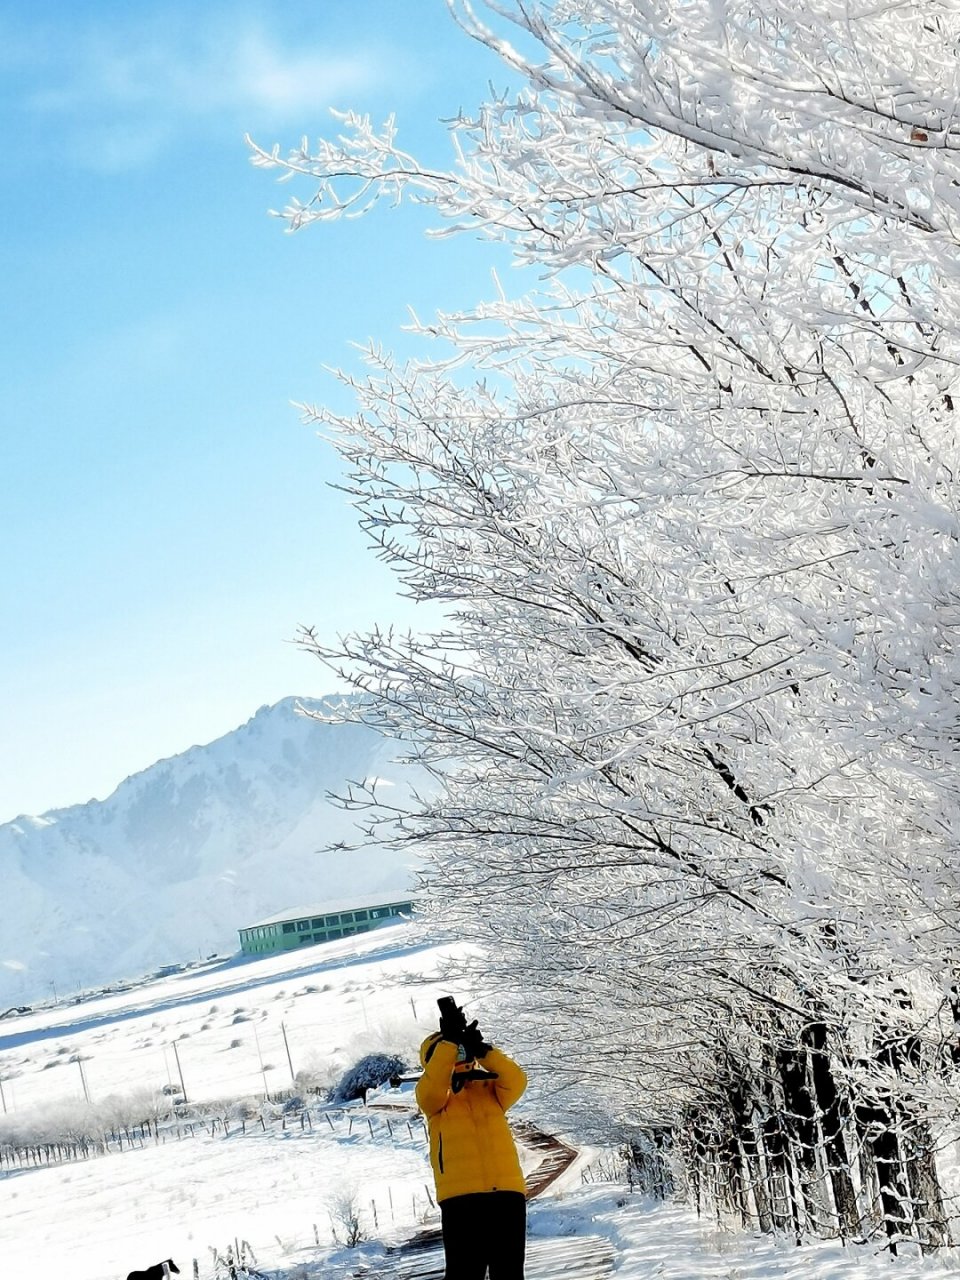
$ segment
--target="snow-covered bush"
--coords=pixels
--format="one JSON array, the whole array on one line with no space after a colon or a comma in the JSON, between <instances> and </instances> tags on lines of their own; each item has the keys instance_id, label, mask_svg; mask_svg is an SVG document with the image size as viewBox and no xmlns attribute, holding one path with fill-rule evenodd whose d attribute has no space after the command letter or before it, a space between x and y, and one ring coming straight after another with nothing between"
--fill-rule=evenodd
<instances>
[{"instance_id":1,"label":"snow-covered bush","mask_svg":"<svg viewBox=\"0 0 960 1280\"><path fill-rule=\"evenodd\" d=\"M395 1055L380 1053L371 1053L362 1058L345 1072L331 1090L327 1099L332 1102L345 1102L360 1098L365 1098L368 1091L378 1087L393 1077L407 1070L403 1059Z\"/></svg>"},{"instance_id":2,"label":"snow-covered bush","mask_svg":"<svg viewBox=\"0 0 960 1280\"><path fill-rule=\"evenodd\" d=\"M244 1121L254 1119L260 1114L258 1104L251 1098L243 1098L231 1103L227 1113L230 1118L237 1121Z\"/></svg>"},{"instance_id":3,"label":"snow-covered bush","mask_svg":"<svg viewBox=\"0 0 960 1280\"><path fill-rule=\"evenodd\" d=\"M328 1204L328 1209L334 1241L342 1247L356 1248L366 1237L361 1218L358 1193L351 1187L336 1194Z\"/></svg>"},{"instance_id":4,"label":"snow-covered bush","mask_svg":"<svg viewBox=\"0 0 960 1280\"><path fill-rule=\"evenodd\" d=\"M301 1094L327 1095L341 1076L344 1068L342 1062L325 1059L315 1059L308 1062L296 1072L294 1086Z\"/></svg>"}]
</instances>

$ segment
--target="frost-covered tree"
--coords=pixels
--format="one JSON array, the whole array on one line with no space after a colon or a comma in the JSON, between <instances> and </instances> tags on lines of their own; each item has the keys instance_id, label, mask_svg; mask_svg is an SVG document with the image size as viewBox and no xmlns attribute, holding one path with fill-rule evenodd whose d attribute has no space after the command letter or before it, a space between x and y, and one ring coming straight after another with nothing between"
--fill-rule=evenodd
<instances>
[{"instance_id":1,"label":"frost-covered tree","mask_svg":"<svg viewBox=\"0 0 960 1280\"><path fill-rule=\"evenodd\" d=\"M450 628L432 636L356 635L335 649L304 641L367 698L362 715L403 740L436 774L439 789L413 813L374 812L424 852L435 919L483 945L485 979L523 999L530 1036L574 1109L674 1136L693 1190L769 1227L857 1234L882 1221L892 1244L911 1233L931 1248L949 1237L934 1141L957 1102L958 849L958 530L954 401L960 346L957 12L935 0L918 7L661 0L508 0L455 10L466 31L497 50L525 87L451 123L457 160L448 172L428 170L400 149L394 127L345 116L339 138L253 157L314 186L282 212L292 230L407 194L432 206L443 232L481 229L538 270L538 288L420 326L454 356L402 367L373 353L351 418L312 411L338 443L361 522L411 595L449 606Z\"/></svg>"}]
</instances>

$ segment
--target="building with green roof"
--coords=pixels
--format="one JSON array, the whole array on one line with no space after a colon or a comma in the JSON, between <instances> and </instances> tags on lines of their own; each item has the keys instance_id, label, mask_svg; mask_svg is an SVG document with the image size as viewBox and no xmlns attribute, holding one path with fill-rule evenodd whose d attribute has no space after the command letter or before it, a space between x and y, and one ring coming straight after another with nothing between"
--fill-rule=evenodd
<instances>
[{"instance_id":1,"label":"building with green roof","mask_svg":"<svg viewBox=\"0 0 960 1280\"><path fill-rule=\"evenodd\" d=\"M315 907L293 910L275 915L239 930L241 952L250 956L293 950L305 945L335 940L366 932L383 924L400 922L411 917L414 910L414 900L408 896L387 897L381 894L362 896L327 902Z\"/></svg>"}]
</instances>

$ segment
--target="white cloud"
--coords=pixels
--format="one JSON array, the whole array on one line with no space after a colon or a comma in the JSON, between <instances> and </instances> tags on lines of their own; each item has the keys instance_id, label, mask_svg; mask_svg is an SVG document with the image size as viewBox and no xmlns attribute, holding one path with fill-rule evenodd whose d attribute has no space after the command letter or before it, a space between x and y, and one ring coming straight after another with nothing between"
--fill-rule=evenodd
<instances>
[{"instance_id":1,"label":"white cloud","mask_svg":"<svg viewBox=\"0 0 960 1280\"><path fill-rule=\"evenodd\" d=\"M73 151L86 165L110 171L142 165L182 134L227 120L239 132L283 124L310 127L312 115L332 105L349 106L353 95L384 78L385 59L371 52L337 51L286 43L258 25L233 21L164 30L154 22L126 23L122 28L86 29L75 43L44 55L44 85L27 91L26 105L34 111L65 123L82 145Z\"/></svg>"},{"instance_id":2,"label":"white cloud","mask_svg":"<svg viewBox=\"0 0 960 1280\"><path fill-rule=\"evenodd\" d=\"M344 94L354 92L375 80L378 73L377 60L369 56L349 55L334 57L309 53L291 54L273 48L261 39L252 39L248 37L236 51L233 61L233 90L236 96L236 104L249 103L283 115L337 102Z\"/></svg>"}]
</instances>

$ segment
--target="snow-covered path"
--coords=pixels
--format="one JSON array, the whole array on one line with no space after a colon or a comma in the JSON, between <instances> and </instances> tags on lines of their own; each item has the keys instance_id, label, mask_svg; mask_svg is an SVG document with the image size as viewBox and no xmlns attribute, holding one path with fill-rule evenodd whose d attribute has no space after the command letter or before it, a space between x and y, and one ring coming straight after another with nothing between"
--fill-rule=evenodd
<instances>
[{"instance_id":1,"label":"snow-covered path","mask_svg":"<svg viewBox=\"0 0 960 1280\"><path fill-rule=\"evenodd\" d=\"M960 1258L955 1250L933 1258L903 1257L893 1260L880 1247L819 1243L797 1247L788 1241L728 1230L701 1220L683 1205L654 1203L612 1184L597 1184L533 1202L530 1206L526 1280L553 1280L561 1275L576 1280L602 1280L609 1275L617 1280L879 1280L940 1280L960 1274ZM382 1280L439 1280L443 1272L441 1250L432 1248L417 1255L385 1254L380 1246L371 1243L356 1251L342 1251L307 1277L340 1280L359 1275Z\"/></svg>"},{"instance_id":2,"label":"snow-covered path","mask_svg":"<svg viewBox=\"0 0 960 1280\"><path fill-rule=\"evenodd\" d=\"M561 1274L569 1280L602 1280L612 1272L616 1264L615 1254L608 1239L602 1236L563 1236L532 1240L528 1245L525 1266L525 1280L552 1280ZM418 1256L402 1258L396 1263L396 1269L390 1272L380 1271L379 1276L391 1275L391 1280L442 1280L444 1273L444 1261L441 1247L437 1247L421 1252Z\"/></svg>"},{"instance_id":3,"label":"snow-covered path","mask_svg":"<svg viewBox=\"0 0 960 1280\"><path fill-rule=\"evenodd\" d=\"M722 1229L713 1222L698 1219L693 1211L683 1205L650 1203L607 1185L575 1194L553 1208L545 1202L536 1229L564 1231L577 1220L593 1233L600 1231L610 1239L616 1253L615 1274L625 1280L875 1280L882 1275L900 1280L960 1275L960 1253L954 1249L932 1258L902 1257L894 1260L878 1245L857 1246L831 1242L806 1244L799 1248L788 1240Z\"/></svg>"}]
</instances>

